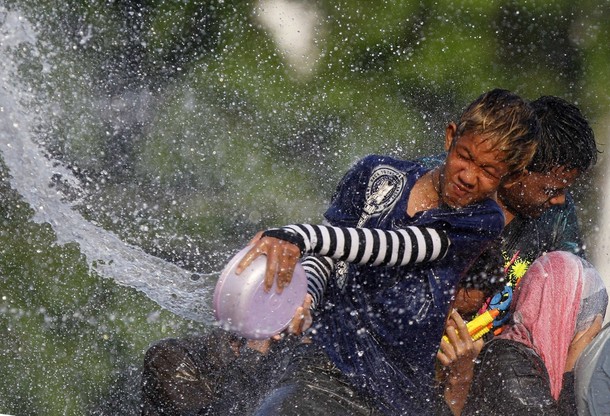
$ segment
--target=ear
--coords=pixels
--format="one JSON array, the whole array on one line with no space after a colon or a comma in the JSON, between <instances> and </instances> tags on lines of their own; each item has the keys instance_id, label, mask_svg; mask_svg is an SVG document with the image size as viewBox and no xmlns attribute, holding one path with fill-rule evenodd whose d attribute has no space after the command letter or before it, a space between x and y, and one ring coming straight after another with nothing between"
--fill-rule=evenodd
<instances>
[{"instance_id":1,"label":"ear","mask_svg":"<svg viewBox=\"0 0 610 416\"><path fill-rule=\"evenodd\" d=\"M450 148L455 138L457 130L457 126L454 122L450 122L447 126L446 128L445 143L445 151L449 151Z\"/></svg>"}]
</instances>

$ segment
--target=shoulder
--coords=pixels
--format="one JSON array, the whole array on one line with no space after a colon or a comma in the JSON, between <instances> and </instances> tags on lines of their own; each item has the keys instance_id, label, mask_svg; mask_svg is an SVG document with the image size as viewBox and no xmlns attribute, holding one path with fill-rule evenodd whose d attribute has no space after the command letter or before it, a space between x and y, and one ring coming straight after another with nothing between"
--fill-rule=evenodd
<instances>
[{"instance_id":1,"label":"shoulder","mask_svg":"<svg viewBox=\"0 0 610 416\"><path fill-rule=\"evenodd\" d=\"M418 161L405 160L394 158L389 156L373 154L360 159L354 166L356 168L368 169L373 170L377 168L387 167L395 169L399 171L406 172L416 169L421 170L430 170L428 168Z\"/></svg>"},{"instance_id":2,"label":"shoulder","mask_svg":"<svg viewBox=\"0 0 610 416\"><path fill-rule=\"evenodd\" d=\"M429 168L433 168L442 165L446 158L447 154L445 151L444 153L440 153L435 155L427 156L422 157L415 159L415 162L419 163Z\"/></svg>"},{"instance_id":3,"label":"shoulder","mask_svg":"<svg viewBox=\"0 0 610 416\"><path fill-rule=\"evenodd\" d=\"M489 212L497 215L501 215L504 220L504 215L502 210L498 203L494 200L488 198L483 200L476 203L471 204L467 206L460 208L460 210L471 211L477 212L478 211Z\"/></svg>"},{"instance_id":4,"label":"shoulder","mask_svg":"<svg viewBox=\"0 0 610 416\"><path fill-rule=\"evenodd\" d=\"M597 383L603 383L607 376L607 372L603 369L607 362L606 357L610 357L610 323L607 323L589 345L585 349L577 360L574 370L577 388L581 397L585 397L590 394L588 389L590 385L594 385ZM610 402L607 405L610 411Z\"/></svg>"},{"instance_id":5,"label":"shoulder","mask_svg":"<svg viewBox=\"0 0 610 416\"><path fill-rule=\"evenodd\" d=\"M339 183L331 200L331 204L325 213L325 217L332 225L355 226L363 217L363 211L368 215L378 216L391 211L404 193L420 175L427 170L420 165L411 161L405 161L382 155L369 155L356 162Z\"/></svg>"},{"instance_id":6,"label":"shoulder","mask_svg":"<svg viewBox=\"0 0 610 416\"><path fill-rule=\"evenodd\" d=\"M381 188L385 189L391 187L394 191L401 190L409 183L413 182L419 177L429 170L429 169L416 162L398 159L382 155L369 155L356 162L344 177L341 185L353 189L365 187L372 191Z\"/></svg>"},{"instance_id":7,"label":"shoulder","mask_svg":"<svg viewBox=\"0 0 610 416\"><path fill-rule=\"evenodd\" d=\"M554 409L555 402L550 394L550 385L548 375L541 358L534 351L523 344L511 340L495 338L484 346L475 369L475 376L463 415L477 414L477 409L486 408L491 415L510 414L547 414L545 410Z\"/></svg>"},{"instance_id":8,"label":"shoulder","mask_svg":"<svg viewBox=\"0 0 610 416\"><path fill-rule=\"evenodd\" d=\"M488 377L497 378L497 374L502 373L502 378L496 385L497 391L502 391L504 395L520 397L524 403L530 398L534 401L550 396L550 387L548 373L542 359L534 350L519 342L506 339L494 338L484 348L480 357L480 370L479 375L482 382Z\"/></svg>"},{"instance_id":9,"label":"shoulder","mask_svg":"<svg viewBox=\"0 0 610 416\"><path fill-rule=\"evenodd\" d=\"M490 199L488 199L459 208L446 208L431 210L426 214L447 225L448 228L469 233L473 232L479 234L481 238L498 237L501 233L504 227L504 215L502 210L496 202Z\"/></svg>"},{"instance_id":10,"label":"shoulder","mask_svg":"<svg viewBox=\"0 0 610 416\"><path fill-rule=\"evenodd\" d=\"M540 357L536 354L534 350L519 342L511 340L499 338L492 338L484 347L481 353L483 357L483 360L487 360L488 363L501 362L503 361L512 362L516 360L523 361L541 361Z\"/></svg>"},{"instance_id":11,"label":"shoulder","mask_svg":"<svg viewBox=\"0 0 610 416\"><path fill-rule=\"evenodd\" d=\"M505 217L503 211L496 201L490 199L486 199L462 208L460 209L470 213L470 217L475 221L479 220L482 224L482 228L487 229L494 233L500 234L504 228L505 222Z\"/></svg>"},{"instance_id":12,"label":"shoulder","mask_svg":"<svg viewBox=\"0 0 610 416\"><path fill-rule=\"evenodd\" d=\"M608 357L610 357L610 324L607 324L596 337L587 347L580 356L576 364L574 372L575 380L575 395L577 403L579 409L585 409L592 407L598 410L599 414L610 414L610 402L607 395L598 393L608 389Z\"/></svg>"},{"instance_id":13,"label":"shoulder","mask_svg":"<svg viewBox=\"0 0 610 416\"><path fill-rule=\"evenodd\" d=\"M538 218L537 217L537 222L544 224L545 223L551 223L560 221L565 218L572 216L576 216L576 209L574 200L571 194L567 191L565 203L560 205L554 205L548 209Z\"/></svg>"}]
</instances>

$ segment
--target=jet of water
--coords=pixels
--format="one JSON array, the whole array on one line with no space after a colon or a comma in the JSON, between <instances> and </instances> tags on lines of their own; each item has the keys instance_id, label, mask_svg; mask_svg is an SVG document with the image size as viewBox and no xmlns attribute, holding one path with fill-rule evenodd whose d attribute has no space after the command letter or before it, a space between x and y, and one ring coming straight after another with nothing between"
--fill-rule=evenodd
<instances>
[{"instance_id":1,"label":"jet of water","mask_svg":"<svg viewBox=\"0 0 610 416\"><path fill-rule=\"evenodd\" d=\"M37 117L44 117L45 108L33 109L31 105L24 104L33 102L26 87L18 81L10 50L25 42L34 45L36 36L32 26L19 15L0 7L2 22L0 37L0 151L11 175L10 184L35 211L34 221L50 223L56 235L58 244L77 243L94 271L104 277L113 279L120 284L132 287L142 292L163 307L185 318L203 322L212 322L212 282L216 281L217 273L202 276L195 275L169 262L148 254L138 247L125 243L114 234L86 220L75 208L77 201L70 202L60 189L53 185L57 176L73 191L79 192L79 180L63 164L49 158L35 142L33 129L38 125Z\"/></svg>"}]
</instances>

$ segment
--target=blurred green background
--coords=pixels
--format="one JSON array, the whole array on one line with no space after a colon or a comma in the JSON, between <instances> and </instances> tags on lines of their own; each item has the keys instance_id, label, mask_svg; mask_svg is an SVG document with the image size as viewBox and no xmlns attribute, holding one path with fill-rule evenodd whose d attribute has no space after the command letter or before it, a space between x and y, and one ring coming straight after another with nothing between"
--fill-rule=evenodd
<instances>
[{"instance_id":1,"label":"blurred green background","mask_svg":"<svg viewBox=\"0 0 610 416\"><path fill-rule=\"evenodd\" d=\"M599 1L321 1L280 0L136 1L0 1L0 17L4 34L10 13L18 13L34 27L36 40L10 49L20 82L33 92L32 111L41 113L35 139L50 156L72 169L86 191L73 198L83 216L147 252L194 272L213 273L259 229L294 222L318 222L339 178L354 161L370 152L412 158L441 151L444 126L482 92L497 87L513 90L527 99L556 94L578 105L594 127L601 150L605 151L609 116L610 3ZM0 413L19 415L138 415L139 373L144 352L150 343L160 338L207 330L206 323L190 322L165 310L141 293L91 272L77 244L58 245L52 227L32 221L33 211L8 181L9 169L1 165L0 288ZM575 188L584 234L593 241L597 227L604 162Z\"/></svg>"}]
</instances>

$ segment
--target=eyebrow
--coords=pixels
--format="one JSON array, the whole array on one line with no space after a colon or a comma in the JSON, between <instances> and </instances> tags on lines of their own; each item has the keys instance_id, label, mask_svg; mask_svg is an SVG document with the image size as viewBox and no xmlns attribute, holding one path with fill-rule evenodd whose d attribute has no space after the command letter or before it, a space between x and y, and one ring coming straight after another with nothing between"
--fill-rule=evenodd
<instances>
[{"instance_id":1,"label":"eyebrow","mask_svg":"<svg viewBox=\"0 0 610 416\"><path fill-rule=\"evenodd\" d=\"M473 154L469 148L465 146L461 146L467 153L469 158L482 169L486 171L489 175L490 174L495 177L498 177L498 170L495 165L482 163L478 160L475 160ZM494 172L489 172L488 168L489 168Z\"/></svg>"}]
</instances>

